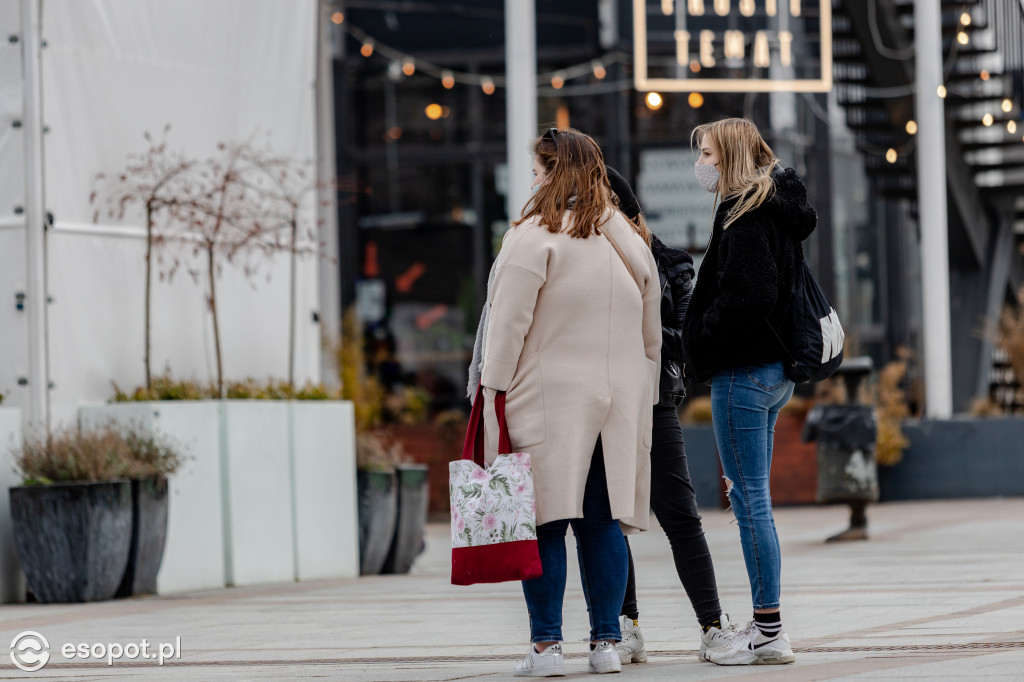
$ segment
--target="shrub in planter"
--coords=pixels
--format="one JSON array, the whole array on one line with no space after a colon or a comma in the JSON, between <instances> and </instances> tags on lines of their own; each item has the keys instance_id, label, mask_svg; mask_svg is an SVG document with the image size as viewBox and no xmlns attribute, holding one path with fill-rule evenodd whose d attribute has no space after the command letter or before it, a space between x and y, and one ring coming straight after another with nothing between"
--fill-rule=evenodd
<instances>
[{"instance_id":1,"label":"shrub in planter","mask_svg":"<svg viewBox=\"0 0 1024 682\"><path fill-rule=\"evenodd\" d=\"M381 572L390 551L396 528L398 513L398 487L395 467L402 458L400 447L387 439L383 432L358 433L356 440L360 562L360 574L373 575Z\"/></svg>"},{"instance_id":2,"label":"shrub in planter","mask_svg":"<svg viewBox=\"0 0 1024 682\"><path fill-rule=\"evenodd\" d=\"M152 437L129 433L126 437L129 461L128 474L131 480L132 494L132 520L131 541L128 560L121 583L116 593L118 597L156 593L157 577L162 559L167 535L168 503L168 476L174 473L183 461L175 448Z\"/></svg>"},{"instance_id":3,"label":"shrub in planter","mask_svg":"<svg viewBox=\"0 0 1024 682\"><path fill-rule=\"evenodd\" d=\"M109 599L115 595L127 564L132 524L132 501L130 484L127 479L129 458L126 440L113 429L80 434L70 428L52 434L29 436L15 456L15 462L25 484L10 489L10 498L15 546L31 593L39 602L80 602Z\"/></svg>"}]
</instances>

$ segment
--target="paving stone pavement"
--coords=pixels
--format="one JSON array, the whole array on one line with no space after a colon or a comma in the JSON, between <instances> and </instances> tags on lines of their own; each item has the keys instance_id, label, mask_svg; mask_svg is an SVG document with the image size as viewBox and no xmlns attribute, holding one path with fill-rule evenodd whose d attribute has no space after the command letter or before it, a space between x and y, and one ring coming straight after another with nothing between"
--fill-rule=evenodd
<instances>
[{"instance_id":1,"label":"paving stone pavement","mask_svg":"<svg viewBox=\"0 0 1024 682\"><path fill-rule=\"evenodd\" d=\"M624 666L620 680L740 680L755 675L759 681L868 680L1024 680L1024 498L880 504L869 508L870 541L825 545L823 539L846 526L846 507L778 508L776 518L783 549L782 615L798 659L789 666L721 667L695 660L699 628L677 579L665 535L658 528L630 539L637 567L639 603L650 663ZM51 660L39 672L21 672L5 656L0 662L0 678L95 680L134 677L162 680L208 680L319 679L365 681L511 680L511 668L528 648L528 622L520 585L454 587L449 584L449 545L447 524L428 526L428 547L409 575L255 587L77 605L13 605L0 607L0 640L8 642L27 629L43 634L50 644ZM734 520L729 512L705 511L705 526L715 562L723 605L741 625L750 619L750 597ZM586 678L587 616L572 551L564 613L568 679ZM134 660L66 660L60 652L64 644L152 643L175 643L180 636L180 655L165 662Z\"/></svg>"}]
</instances>

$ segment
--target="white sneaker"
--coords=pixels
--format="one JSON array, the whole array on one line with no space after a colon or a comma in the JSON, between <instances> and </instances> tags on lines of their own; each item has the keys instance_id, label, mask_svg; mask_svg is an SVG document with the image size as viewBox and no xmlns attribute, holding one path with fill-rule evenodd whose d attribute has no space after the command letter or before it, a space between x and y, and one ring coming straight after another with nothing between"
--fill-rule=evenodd
<instances>
[{"instance_id":1,"label":"white sneaker","mask_svg":"<svg viewBox=\"0 0 1024 682\"><path fill-rule=\"evenodd\" d=\"M620 616L621 641L615 644L621 664L624 665L632 663L642 664L647 662L647 655L645 650L643 634L639 627L634 625L632 619L626 616Z\"/></svg>"},{"instance_id":2,"label":"white sneaker","mask_svg":"<svg viewBox=\"0 0 1024 682\"><path fill-rule=\"evenodd\" d=\"M562 676L566 675L564 658L560 644L553 644L542 652L538 653L533 645L531 645L529 654L514 667L513 675L517 677L543 677Z\"/></svg>"},{"instance_id":3,"label":"white sneaker","mask_svg":"<svg viewBox=\"0 0 1024 682\"><path fill-rule=\"evenodd\" d=\"M605 641L600 641L596 645L589 653L589 659L588 672L600 674L609 673L619 673L621 670L621 664L619 656L613 642Z\"/></svg>"},{"instance_id":4,"label":"white sneaker","mask_svg":"<svg viewBox=\"0 0 1024 682\"><path fill-rule=\"evenodd\" d=\"M708 656L708 650L729 646L729 636L735 633L735 626L731 621L727 613L723 612L720 617L720 621L721 627L712 627L701 635L701 642L698 657L699 660L706 661L712 661Z\"/></svg>"},{"instance_id":5,"label":"white sneaker","mask_svg":"<svg viewBox=\"0 0 1024 682\"><path fill-rule=\"evenodd\" d=\"M782 630L772 638L765 637L752 620L744 629L730 636L727 646L708 649L707 654L710 661L719 665L744 665L785 664L795 662L795 657L787 634Z\"/></svg>"}]
</instances>

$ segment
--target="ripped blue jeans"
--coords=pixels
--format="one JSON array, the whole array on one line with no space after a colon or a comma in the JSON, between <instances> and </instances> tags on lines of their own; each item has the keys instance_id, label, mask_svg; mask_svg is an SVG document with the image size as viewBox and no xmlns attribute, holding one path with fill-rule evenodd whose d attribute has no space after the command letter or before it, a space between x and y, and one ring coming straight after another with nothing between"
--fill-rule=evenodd
<instances>
[{"instance_id":1,"label":"ripped blue jeans","mask_svg":"<svg viewBox=\"0 0 1024 682\"><path fill-rule=\"evenodd\" d=\"M712 413L715 435L725 477L731 482L729 496L739 528L742 549L749 579L754 609L770 609L780 607L781 556L778 537L773 517L769 481L775 426L780 410L793 395L794 383L784 376L782 362L767 365L737 367L714 374L711 384Z\"/></svg>"}]
</instances>

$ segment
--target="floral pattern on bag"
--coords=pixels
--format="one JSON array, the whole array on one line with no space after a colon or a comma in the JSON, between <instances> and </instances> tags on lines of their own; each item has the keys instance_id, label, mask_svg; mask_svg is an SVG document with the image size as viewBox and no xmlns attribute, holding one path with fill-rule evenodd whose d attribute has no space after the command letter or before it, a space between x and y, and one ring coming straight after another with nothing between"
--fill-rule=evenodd
<instances>
[{"instance_id":1,"label":"floral pattern on bag","mask_svg":"<svg viewBox=\"0 0 1024 682\"><path fill-rule=\"evenodd\" d=\"M458 460L450 463L451 532L453 548L477 546L525 540L537 540L532 472L529 453L513 453L498 456L491 466L484 469L471 460Z\"/></svg>"}]
</instances>

